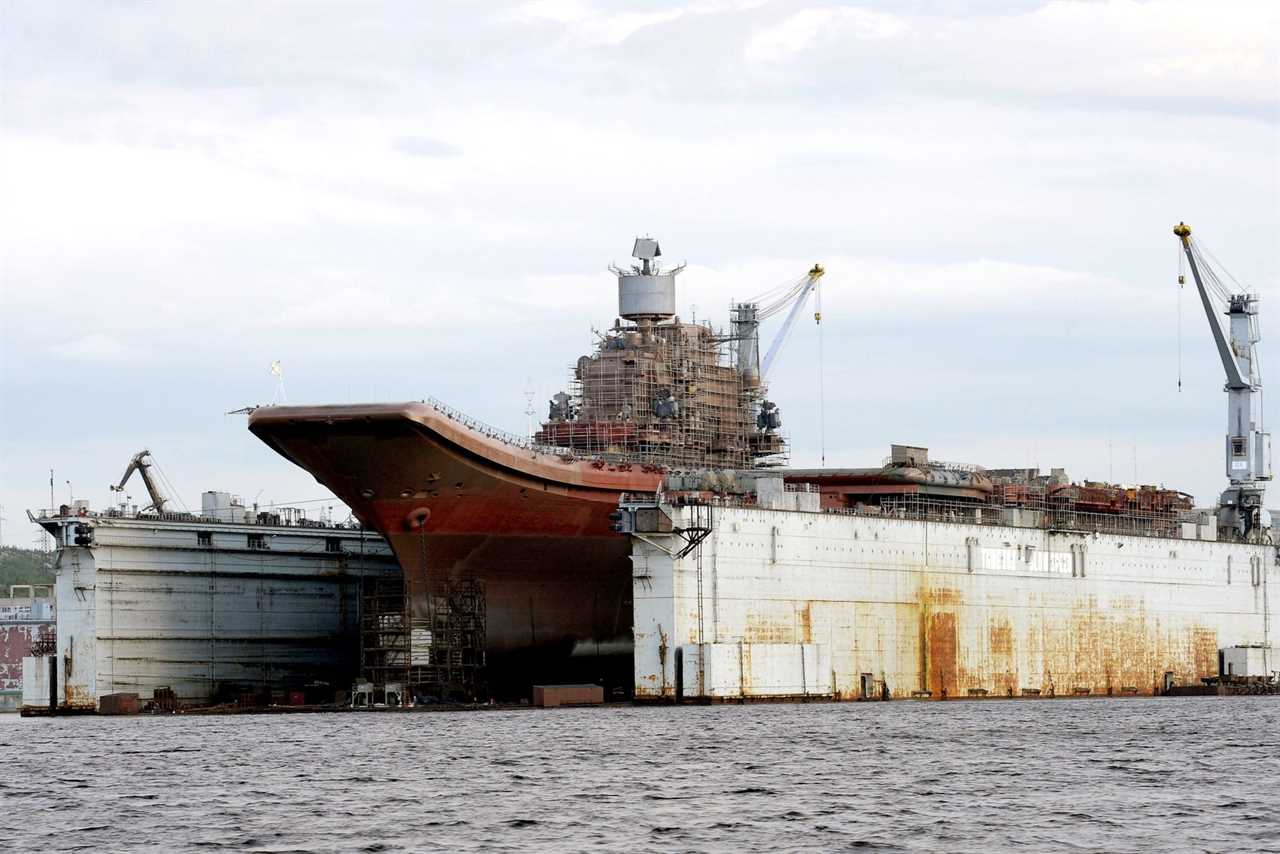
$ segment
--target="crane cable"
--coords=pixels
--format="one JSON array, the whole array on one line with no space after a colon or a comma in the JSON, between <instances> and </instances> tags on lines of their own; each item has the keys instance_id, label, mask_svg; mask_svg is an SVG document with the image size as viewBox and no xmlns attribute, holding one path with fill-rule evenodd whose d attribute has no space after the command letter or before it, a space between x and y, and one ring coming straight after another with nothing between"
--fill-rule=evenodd
<instances>
[{"instance_id":1,"label":"crane cable","mask_svg":"<svg viewBox=\"0 0 1280 854\"><path fill-rule=\"evenodd\" d=\"M1196 240L1192 245L1202 265L1208 268L1211 277L1221 291L1227 295L1223 300L1229 304L1231 291L1216 275L1215 268L1221 269L1236 287L1236 295L1247 295L1250 289L1242 284L1217 258L1208 247ZM1251 339L1250 346L1251 381L1259 394L1259 430L1265 430L1265 393L1262 383L1262 372L1260 351L1253 347ZM1250 339L1258 338L1256 315L1250 318ZM1206 255L1213 263L1211 267L1204 259Z\"/></svg>"},{"instance_id":2,"label":"crane cable","mask_svg":"<svg viewBox=\"0 0 1280 854\"><path fill-rule=\"evenodd\" d=\"M1217 258L1202 241L1189 240L1190 247L1201 271L1203 278L1220 301L1230 306L1232 296L1249 294L1249 289L1240 282ZM1252 378L1259 393L1259 429L1265 429L1265 401L1261 380L1261 361L1259 352L1250 345ZM1219 268L1236 287L1234 291L1224 283L1217 273ZM1179 281L1180 287L1185 277L1181 276L1183 256L1180 252L1179 257ZM1179 387L1181 387L1181 355L1180 355L1179 374ZM1256 320L1251 318L1252 337L1257 337L1252 325ZM1179 336L1179 355L1181 352L1181 340ZM1230 329L1225 331L1230 336Z\"/></svg>"},{"instance_id":3,"label":"crane cable","mask_svg":"<svg viewBox=\"0 0 1280 854\"><path fill-rule=\"evenodd\" d=\"M1222 303L1229 305L1233 295L1246 293L1246 289L1224 268L1222 269L1237 287L1235 292L1225 284L1217 274L1217 269L1220 265L1206 247L1202 253L1202 245L1196 241L1191 241L1192 252L1198 262L1198 267L1202 275L1202 279L1206 280L1210 288ZM1215 263L1211 263L1206 258L1206 254Z\"/></svg>"},{"instance_id":4,"label":"crane cable","mask_svg":"<svg viewBox=\"0 0 1280 854\"><path fill-rule=\"evenodd\" d=\"M815 312L814 316L818 334L818 367L820 450L820 467L825 469L825 406L824 381L825 377L823 339L821 320L821 291L820 284L816 284L814 289L815 305Z\"/></svg>"},{"instance_id":5,"label":"crane cable","mask_svg":"<svg viewBox=\"0 0 1280 854\"><path fill-rule=\"evenodd\" d=\"M1196 240L1192 243L1198 254L1202 251L1213 262L1213 266L1223 271L1237 287L1239 293L1245 293L1248 289L1238 281L1203 242Z\"/></svg>"},{"instance_id":6,"label":"crane cable","mask_svg":"<svg viewBox=\"0 0 1280 854\"><path fill-rule=\"evenodd\" d=\"M1184 254L1180 244L1177 249L1178 270L1177 319L1177 378L1178 392L1181 393L1183 382L1182 332L1182 295L1185 283L1184 264Z\"/></svg>"},{"instance_id":7,"label":"crane cable","mask_svg":"<svg viewBox=\"0 0 1280 854\"><path fill-rule=\"evenodd\" d=\"M160 485L168 492L167 497L174 502L177 506L181 507L182 512L189 512L189 509L166 474L152 455L151 460L151 465L156 471L159 476Z\"/></svg>"},{"instance_id":8,"label":"crane cable","mask_svg":"<svg viewBox=\"0 0 1280 854\"><path fill-rule=\"evenodd\" d=\"M797 281L781 285L750 299L748 303L757 305L757 319L762 321L771 317L787 308L803 291L809 280L809 276L805 276Z\"/></svg>"}]
</instances>

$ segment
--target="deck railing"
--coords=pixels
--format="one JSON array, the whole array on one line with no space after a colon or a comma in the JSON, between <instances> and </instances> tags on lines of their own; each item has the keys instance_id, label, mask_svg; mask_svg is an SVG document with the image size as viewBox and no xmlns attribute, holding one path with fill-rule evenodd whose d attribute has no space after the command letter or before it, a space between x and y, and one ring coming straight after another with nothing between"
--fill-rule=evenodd
<instances>
[{"instance_id":1,"label":"deck railing","mask_svg":"<svg viewBox=\"0 0 1280 854\"><path fill-rule=\"evenodd\" d=\"M60 509L41 509L37 511L27 511L29 520L36 524L41 520L74 519L123 519L198 524L311 529L324 531L372 534L373 530L365 527L356 521L329 522L296 515L292 517L282 515L281 510L298 508L269 507L259 508L257 515L250 521L239 519L224 519L191 512L155 512L123 510L115 507L104 510L80 509L69 506L64 514Z\"/></svg>"},{"instance_id":2,"label":"deck railing","mask_svg":"<svg viewBox=\"0 0 1280 854\"><path fill-rule=\"evenodd\" d=\"M512 446L519 447L533 452L572 458L576 460L603 457L606 455L593 455L587 458L567 447L538 443L531 437L521 436L499 428L494 427L471 416L434 398L429 397L421 401L446 417L488 437Z\"/></svg>"},{"instance_id":3,"label":"deck railing","mask_svg":"<svg viewBox=\"0 0 1280 854\"><path fill-rule=\"evenodd\" d=\"M812 511L799 511L889 520L906 520L987 526L1004 526L1036 530L1116 534L1181 540L1182 524L1196 522L1177 512L1129 510L1112 514L1076 510L1064 505L1051 504L1034 506L987 502L966 502L907 495L882 498L882 504L829 508ZM757 506L753 498L742 496L709 496L693 493L681 493L657 495L650 493L630 493L623 496L623 504L654 504L664 501L676 506L701 505L753 508Z\"/></svg>"}]
</instances>

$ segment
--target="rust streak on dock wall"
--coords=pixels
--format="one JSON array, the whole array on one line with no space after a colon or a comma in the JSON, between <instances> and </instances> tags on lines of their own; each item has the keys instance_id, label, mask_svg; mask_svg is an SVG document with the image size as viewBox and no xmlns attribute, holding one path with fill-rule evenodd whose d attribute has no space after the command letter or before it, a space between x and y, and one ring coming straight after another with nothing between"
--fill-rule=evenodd
<instances>
[{"instance_id":1,"label":"rust streak on dock wall","mask_svg":"<svg viewBox=\"0 0 1280 854\"><path fill-rule=\"evenodd\" d=\"M927 633L927 683L931 696L938 698L945 698L956 695L958 665L958 645L956 623L956 614L953 612L929 613Z\"/></svg>"}]
</instances>

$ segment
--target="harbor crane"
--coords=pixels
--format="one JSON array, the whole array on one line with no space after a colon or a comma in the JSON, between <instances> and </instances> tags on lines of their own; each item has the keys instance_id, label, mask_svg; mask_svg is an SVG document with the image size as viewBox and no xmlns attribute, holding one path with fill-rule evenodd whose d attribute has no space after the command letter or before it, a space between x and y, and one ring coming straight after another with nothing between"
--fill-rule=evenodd
<instances>
[{"instance_id":1,"label":"harbor crane","mask_svg":"<svg viewBox=\"0 0 1280 854\"><path fill-rule=\"evenodd\" d=\"M733 337L737 343L737 366L748 386L758 385L766 381L798 318L809 298L816 290L825 271L820 264L815 264L805 276L745 302L734 305L732 315ZM759 324L789 308L790 310L768 349L762 363L759 356ZM814 316L815 322L821 322L821 314L819 310Z\"/></svg>"},{"instance_id":2,"label":"harbor crane","mask_svg":"<svg viewBox=\"0 0 1280 854\"><path fill-rule=\"evenodd\" d=\"M139 472L152 503L143 509L162 513L166 511L169 500L159 486L152 474L151 469L154 463L149 450L144 449L133 456L118 484L110 487L113 492L122 493L126 484L135 471Z\"/></svg>"},{"instance_id":3,"label":"harbor crane","mask_svg":"<svg viewBox=\"0 0 1280 854\"><path fill-rule=\"evenodd\" d=\"M1258 294L1230 288L1220 279L1191 235L1191 228L1181 221L1172 231L1180 240L1193 277L1226 375L1225 390L1227 394L1227 430L1225 446L1225 472L1230 483L1219 500L1218 527L1245 541L1263 540L1270 527L1270 515L1264 506L1265 484L1272 478L1270 434L1264 431L1260 402L1261 380L1257 346L1260 336L1258 326ZM1225 329L1219 314L1228 317Z\"/></svg>"},{"instance_id":4,"label":"harbor crane","mask_svg":"<svg viewBox=\"0 0 1280 854\"><path fill-rule=\"evenodd\" d=\"M766 388L769 374L806 304L811 294L815 294L825 271L821 265L815 263L805 276L745 302L735 304L731 311L732 338L736 345L736 366L742 379L743 387L753 389ZM759 355L759 323L789 308L789 312L770 345L761 364ZM772 431L781 428L781 416L777 405L769 400L761 398L758 404L756 423L759 430ZM821 308L814 313L815 324L821 322ZM825 460L825 441L823 456Z\"/></svg>"}]
</instances>

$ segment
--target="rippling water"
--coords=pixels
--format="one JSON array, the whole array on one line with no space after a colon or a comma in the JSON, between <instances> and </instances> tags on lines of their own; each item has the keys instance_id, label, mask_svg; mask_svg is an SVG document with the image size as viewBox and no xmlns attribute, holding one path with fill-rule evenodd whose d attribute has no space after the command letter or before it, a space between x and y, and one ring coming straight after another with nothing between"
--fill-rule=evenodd
<instances>
[{"instance_id":1,"label":"rippling water","mask_svg":"<svg viewBox=\"0 0 1280 854\"><path fill-rule=\"evenodd\" d=\"M797 705L205 717L0 719L0 848L17 851L112 850L375 851L420 850L788 850L981 851L1024 846L1033 850L1280 851L1280 697Z\"/></svg>"}]
</instances>

